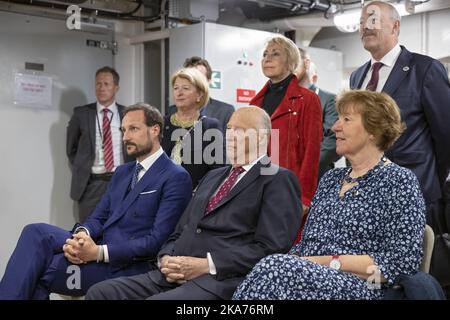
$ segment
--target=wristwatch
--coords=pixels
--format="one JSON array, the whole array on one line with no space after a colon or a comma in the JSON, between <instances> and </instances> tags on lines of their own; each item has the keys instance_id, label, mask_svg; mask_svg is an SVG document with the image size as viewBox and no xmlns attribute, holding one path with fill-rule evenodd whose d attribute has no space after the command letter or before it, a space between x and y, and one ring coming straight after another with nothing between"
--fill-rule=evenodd
<instances>
[{"instance_id":1,"label":"wristwatch","mask_svg":"<svg viewBox=\"0 0 450 320\"><path fill-rule=\"evenodd\" d=\"M340 270L341 266L341 263L339 259L339 255L334 255L333 254L332 259L329 264L329 267L335 270Z\"/></svg>"}]
</instances>

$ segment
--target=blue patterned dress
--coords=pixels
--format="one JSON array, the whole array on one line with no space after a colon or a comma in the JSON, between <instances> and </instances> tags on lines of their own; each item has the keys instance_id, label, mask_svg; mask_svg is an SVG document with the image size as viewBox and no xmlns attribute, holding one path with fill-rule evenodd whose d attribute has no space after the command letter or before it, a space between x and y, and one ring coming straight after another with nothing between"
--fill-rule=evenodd
<instances>
[{"instance_id":1,"label":"blue patterned dress","mask_svg":"<svg viewBox=\"0 0 450 320\"><path fill-rule=\"evenodd\" d=\"M365 179L347 191L341 199L339 193L347 168L340 168L329 171L321 180L316 194L311 205L309 216L300 242L290 250L290 254L275 254L262 259L247 276L234 293L233 299L379 299L383 297L383 288L387 285L375 286L353 274L340 271L299 258L298 256L353 255L369 255L374 261L389 284L393 283L400 274L414 274L419 268L422 256L422 245L425 222L425 203L417 179L412 172L393 163L389 163L369 171Z\"/></svg>"}]
</instances>

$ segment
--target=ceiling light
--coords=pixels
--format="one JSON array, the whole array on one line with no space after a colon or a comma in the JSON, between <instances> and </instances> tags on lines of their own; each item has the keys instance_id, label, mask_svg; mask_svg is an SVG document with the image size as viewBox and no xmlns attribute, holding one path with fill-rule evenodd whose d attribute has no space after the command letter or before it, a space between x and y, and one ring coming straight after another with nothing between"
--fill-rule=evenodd
<instances>
[{"instance_id":1,"label":"ceiling light","mask_svg":"<svg viewBox=\"0 0 450 320\"><path fill-rule=\"evenodd\" d=\"M361 13L361 9L352 9L344 11L340 13L336 13L333 18L334 23L338 30L342 32L354 32L359 29L359 25ZM406 9L403 4L392 4L397 10L400 16L405 16L410 14Z\"/></svg>"}]
</instances>

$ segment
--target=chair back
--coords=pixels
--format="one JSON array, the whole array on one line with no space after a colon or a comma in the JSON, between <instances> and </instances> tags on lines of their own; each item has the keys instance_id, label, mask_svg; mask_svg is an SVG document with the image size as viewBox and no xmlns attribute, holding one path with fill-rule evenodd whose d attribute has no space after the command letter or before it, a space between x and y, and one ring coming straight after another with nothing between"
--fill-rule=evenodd
<instances>
[{"instance_id":1,"label":"chair back","mask_svg":"<svg viewBox=\"0 0 450 320\"><path fill-rule=\"evenodd\" d=\"M427 273L429 273L429 272L433 250L434 245L435 237L434 233L432 229L429 225L426 225L425 228L423 246L423 257L422 262L420 267L420 271Z\"/></svg>"}]
</instances>

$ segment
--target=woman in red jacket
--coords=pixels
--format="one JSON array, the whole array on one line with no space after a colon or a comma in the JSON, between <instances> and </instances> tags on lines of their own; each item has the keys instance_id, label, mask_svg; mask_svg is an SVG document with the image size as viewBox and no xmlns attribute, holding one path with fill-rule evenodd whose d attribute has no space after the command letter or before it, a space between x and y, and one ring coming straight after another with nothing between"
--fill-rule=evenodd
<instances>
[{"instance_id":1,"label":"woman in red jacket","mask_svg":"<svg viewBox=\"0 0 450 320\"><path fill-rule=\"evenodd\" d=\"M269 40L264 51L261 64L263 73L269 80L259 93L253 98L250 104L264 108L271 117L272 129L278 130L278 142L273 140L271 144L272 154L272 160L280 165L293 171L298 178L301 188L301 197L304 213L303 218L304 220L317 186L319 157L320 159L320 147L323 134L322 129L322 110L318 96L310 90L300 87L294 73L300 61L299 49L290 39L280 35ZM275 134L271 139L277 139ZM278 150L278 156L276 152L276 146Z\"/></svg>"}]
</instances>

